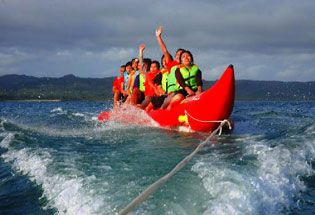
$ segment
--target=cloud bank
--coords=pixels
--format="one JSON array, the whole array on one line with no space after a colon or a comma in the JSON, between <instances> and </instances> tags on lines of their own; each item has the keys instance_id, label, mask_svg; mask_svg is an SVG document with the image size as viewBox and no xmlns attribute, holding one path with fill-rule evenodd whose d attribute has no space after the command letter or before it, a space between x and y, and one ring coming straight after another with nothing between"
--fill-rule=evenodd
<instances>
[{"instance_id":1,"label":"cloud bank","mask_svg":"<svg viewBox=\"0 0 315 215\"><path fill-rule=\"evenodd\" d=\"M50 76L57 77L71 73L81 77L105 77L117 75L120 66L138 55L137 47L141 42L147 45L145 55L154 59L160 59L161 53L155 38L155 28L159 25L164 26L163 38L171 54L179 47L191 50L194 55L195 61L203 71L203 78L210 80L217 79L226 66L234 63L237 79L300 81L306 81L315 80L315 16L313 12L315 8L315 2L311 0L297 1L284 0L274 1L254 1L244 0L233 2L224 0L211 2L203 0L195 1L182 0L154 1L129 1L125 0L105 1L97 0L89 1L54 0L50 1L30 0L1 0L0 5L0 75L9 74L22 74L38 76Z\"/></svg>"}]
</instances>

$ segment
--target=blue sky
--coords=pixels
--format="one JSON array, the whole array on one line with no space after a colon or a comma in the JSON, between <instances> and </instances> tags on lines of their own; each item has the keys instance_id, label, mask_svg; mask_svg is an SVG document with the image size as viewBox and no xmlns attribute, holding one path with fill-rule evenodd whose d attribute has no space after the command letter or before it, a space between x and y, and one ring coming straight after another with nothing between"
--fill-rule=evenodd
<instances>
[{"instance_id":1,"label":"blue sky","mask_svg":"<svg viewBox=\"0 0 315 215\"><path fill-rule=\"evenodd\" d=\"M0 0L0 75L11 74L23 74L37 76L59 77L70 73L80 77L106 77L118 75L120 65L137 56L138 45L144 42L147 46L145 55L153 59L160 59L161 53L155 38L155 28L161 24L164 28L163 38L169 50L173 54L179 47L191 50L194 56L195 62L202 70L204 79L211 80L217 79L226 66L234 63L237 79L296 81L315 81L315 1L307 0L252 1L248 0L233 1L217 0L213 1L199 0L194 1L182 0L155 1L149 0L144 1L115 0L111 1L97 0L86 1L80 0L53 0L49 1L35 0Z\"/></svg>"}]
</instances>

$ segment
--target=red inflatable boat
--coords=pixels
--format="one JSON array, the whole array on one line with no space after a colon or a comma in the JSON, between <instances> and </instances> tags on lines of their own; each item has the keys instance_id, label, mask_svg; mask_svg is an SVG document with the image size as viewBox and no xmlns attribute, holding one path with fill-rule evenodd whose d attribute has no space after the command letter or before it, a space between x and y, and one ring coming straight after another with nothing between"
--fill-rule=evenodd
<instances>
[{"instance_id":1,"label":"red inflatable boat","mask_svg":"<svg viewBox=\"0 0 315 215\"><path fill-rule=\"evenodd\" d=\"M211 132L219 126L219 122L230 117L234 105L235 89L235 82L233 65L230 65L225 71L217 82L210 88L199 95L191 97L175 107L171 110L154 110L147 113L150 117L162 127L174 127L185 126L189 128L193 131L204 132ZM99 121L109 120L111 116L110 112L102 112L98 117Z\"/></svg>"}]
</instances>

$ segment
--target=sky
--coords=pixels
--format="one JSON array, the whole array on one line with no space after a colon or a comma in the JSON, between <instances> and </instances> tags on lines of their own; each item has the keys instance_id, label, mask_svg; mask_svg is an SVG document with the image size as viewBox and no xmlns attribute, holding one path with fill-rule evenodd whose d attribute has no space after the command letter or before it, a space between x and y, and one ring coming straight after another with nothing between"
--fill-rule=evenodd
<instances>
[{"instance_id":1,"label":"sky","mask_svg":"<svg viewBox=\"0 0 315 215\"><path fill-rule=\"evenodd\" d=\"M0 0L0 76L7 74L22 74L40 77L59 77L70 74L80 77L102 78L119 75L119 67L138 55L138 46L142 43L146 43L145 57L160 60L162 54L156 40L155 29L161 25L164 30L162 37L171 55L179 48L189 49L193 54L195 63L200 67L204 80L217 80L228 65L234 64L236 79L257 80L306 81L315 81L315 0L240 0L236 1L218 0L96 0Z\"/></svg>"}]
</instances>

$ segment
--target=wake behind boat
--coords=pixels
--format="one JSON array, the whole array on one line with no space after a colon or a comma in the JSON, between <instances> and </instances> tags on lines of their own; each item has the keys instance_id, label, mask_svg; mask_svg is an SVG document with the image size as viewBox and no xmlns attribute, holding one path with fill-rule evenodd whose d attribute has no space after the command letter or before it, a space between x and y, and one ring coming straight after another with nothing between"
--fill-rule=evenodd
<instances>
[{"instance_id":1,"label":"wake behind boat","mask_svg":"<svg viewBox=\"0 0 315 215\"><path fill-rule=\"evenodd\" d=\"M148 112L143 111L161 127L175 128L181 126L188 127L191 131L204 132L210 132L214 130L219 126L219 122L230 117L234 105L235 91L235 81L233 65L230 65L225 71L217 82L210 88L205 91L201 94L188 98L170 110L153 110L147 113ZM101 122L111 120L115 121L111 111L107 111L99 113L98 120ZM138 120L125 120L125 122L132 124L139 124ZM149 122L143 119L140 124L145 125ZM135 118L130 116L129 117L127 112L126 119Z\"/></svg>"}]
</instances>

